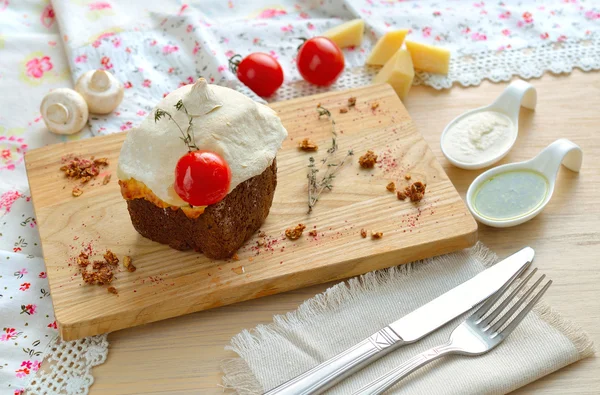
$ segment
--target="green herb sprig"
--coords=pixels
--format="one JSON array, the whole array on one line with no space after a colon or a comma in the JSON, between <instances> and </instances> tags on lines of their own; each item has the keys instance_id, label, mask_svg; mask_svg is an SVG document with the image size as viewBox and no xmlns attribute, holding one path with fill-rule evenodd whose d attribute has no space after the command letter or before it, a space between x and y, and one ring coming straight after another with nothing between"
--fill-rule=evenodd
<instances>
[{"instance_id":1,"label":"green herb sprig","mask_svg":"<svg viewBox=\"0 0 600 395\"><path fill-rule=\"evenodd\" d=\"M188 124L186 130L184 131L179 124L175 121L173 117L168 111L158 108L155 110L155 114L154 118L155 122L157 122L164 117L168 117L172 121L173 121L181 133L183 137L180 137L187 147L189 152L199 149L196 144L194 135L191 132L193 117L189 115L187 110L184 105L182 100L179 100L174 106L177 111L183 110L188 118Z\"/></svg>"},{"instance_id":2,"label":"green herb sprig","mask_svg":"<svg viewBox=\"0 0 600 395\"><path fill-rule=\"evenodd\" d=\"M350 157L354 155L353 151L349 150L343 159L338 162L332 162L335 153L338 149L337 138L337 133L335 127L335 121L332 116L330 111L318 104L317 109L319 116L327 116L331 123L332 142L330 147L327 151L327 156L321 160L321 164L318 168L314 157L309 157L308 174L307 173L308 183L308 213L311 213L314 207L318 201L323 191L327 190L331 191L333 188L333 181L337 174ZM320 180L318 176L319 172L325 168L325 172Z\"/></svg>"}]
</instances>

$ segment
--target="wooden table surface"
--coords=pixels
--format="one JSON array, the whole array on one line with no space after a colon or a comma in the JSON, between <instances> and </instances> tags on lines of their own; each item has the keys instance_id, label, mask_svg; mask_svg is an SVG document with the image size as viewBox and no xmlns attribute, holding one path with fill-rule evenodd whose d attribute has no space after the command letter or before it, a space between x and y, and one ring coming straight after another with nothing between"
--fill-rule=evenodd
<instances>
[{"instance_id":1,"label":"wooden table surface","mask_svg":"<svg viewBox=\"0 0 600 395\"><path fill-rule=\"evenodd\" d=\"M600 344L600 153L600 73L584 73L576 71L567 76L546 75L540 79L530 81L538 90L538 103L536 111L522 110L519 127L520 133L514 148L502 163L521 161L535 156L542 148L561 137L569 138L583 148L584 160L581 174L575 174L564 168L560 170L553 198L543 213L529 222L514 228L498 229L479 225L479 238L502 257L528 244L536 250L535 264L555 282L545 299L566 317L580 324L596 343ZM143 393L194 394L221 393L219 361L236 355L223 349L230 338L243 329L270 322L273 315L293 310L305 300L326 289L331 283L307 288L116 332L109 335L110 348L106 362L93 370L95 381L90 394L139 394ZM439 91L425 87L414 87L406 101L406 105L417 126L463 197L470 183L481 172L456 169L445 160L439 147L440 133L449 121L464 111L490 103L507 85L484 82L480 86ZM569 366L515 392L521 394L597 394L600 387L600 358L592 357Z\"/></svg>"}]
</instances>

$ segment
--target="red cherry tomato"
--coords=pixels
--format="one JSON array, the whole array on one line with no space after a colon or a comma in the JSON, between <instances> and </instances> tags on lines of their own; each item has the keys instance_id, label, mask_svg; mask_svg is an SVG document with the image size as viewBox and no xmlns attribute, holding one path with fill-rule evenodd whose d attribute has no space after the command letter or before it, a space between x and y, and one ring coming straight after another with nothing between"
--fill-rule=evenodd
<instances>
[{"instance_id":1,"label":"red cherry tomato","mask_svg":"<svg viewBox=\"0 0 600 395\"><path fill-rule=\"evenodd\" d=\"M233 71L237 73L238 79L258 95L264 97L271 96L282 85L284 78L283 70L277 60L271 56L265 53L252 53L240 61L235 58L241 58L241 55L235 55L230 60L230 65Z\"/></svg>"},{"instance_id":2,"label":"red cherry tomato","mask_svg":"<svg viewBox=\"0 0 600 395\"><path fill-rule=\"evenodd\" d=\"M175 169L175 178L174 189L181 198L193 206L205 206L219 202L227 195L231 180L231 171L226 161L220 156L212 152L199 150L190 152L181 157L178 162Z\"/></svg>"},{"instance_id":3,"label":"red cherry tomato","mask_svg":"<svg viewBox=\"0 0 600 395\"><path fill-rule=\"evenodd\" d=\"M300 48L297 57L297 64L299 72L305 80L313 84L321 86L328 86L334 83L342 73L345 64L343 54L339 47L329 39L325 37L315 37L306 41Z\"/></svg>"}]
</instances>

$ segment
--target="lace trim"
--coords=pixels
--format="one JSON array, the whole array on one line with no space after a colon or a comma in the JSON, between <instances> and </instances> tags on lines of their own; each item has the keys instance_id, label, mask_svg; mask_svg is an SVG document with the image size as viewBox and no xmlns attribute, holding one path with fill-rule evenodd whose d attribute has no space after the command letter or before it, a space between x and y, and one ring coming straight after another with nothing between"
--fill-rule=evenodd
<instances>
[{"instance_id":1,"label":"lace trim","mask_svg":"<svg viewBox=\"0 0 600 395\"><path fill-rule=\"evenodd\" d=\"M509 81L514 75L525 79L538 78L548 71L555 74L570 73L575 68L587 71L600 69L600 39L555 42L522 49L507 49L500 51L490 51L485 53L453 56L448 76L420 72L416 72L413 85L426 85L439 90L451 88L455 82L463 86L476 86L486 79L493 82ZM325 88L315 86L303 81L298 81L282 86L275 97L269 98L270 102L290 99L335 90L341 90L370 84L373 77L379 69L374 67L357 67L346 71L342 76L333 86Z\"/></svg>"},{"instance_id":2,"label":"lace trim","mask_svg":"<svg viewBox=\"0 0 600 395\"><path fill-rule=\"evenodd\" d=\"M26 388L25 393L35 395L87 395L90 387L94 381L91 371L93 367L103 363L106 359L108 351L107 334L66 342L62 341L58 338L49 344L42 367L33 378Z\"/></svg>"}]
</instances>

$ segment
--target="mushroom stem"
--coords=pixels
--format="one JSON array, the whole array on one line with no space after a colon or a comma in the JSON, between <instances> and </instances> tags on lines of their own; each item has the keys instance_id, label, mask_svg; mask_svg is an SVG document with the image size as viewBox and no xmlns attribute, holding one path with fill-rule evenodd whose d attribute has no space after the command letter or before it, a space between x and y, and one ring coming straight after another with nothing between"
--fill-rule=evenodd
<instances>
[{"instance_id":1,"label":"mushroom stem","mask_svg":"<svg viewBox=\"0 0 600 395\"><path fill-rule=\"evenodd\" d=\"M100 92L106 91L110 86L111 83L108 74L103 70L95 70L90 79L89 88L95 91Z\"/></svg>"},{"instance_id":2,"label":"mushroom stem","mask_svg":"<svg viewBox=\"0 0 600 395\"><path fill-rule=\"evenodd\" d=\"M55 103L48 106L46 112L46 116L49 121L56 123L65 124L69 121L70 117L70 113L67 107L61 103Z\"/></svg>"}]
</instances>

